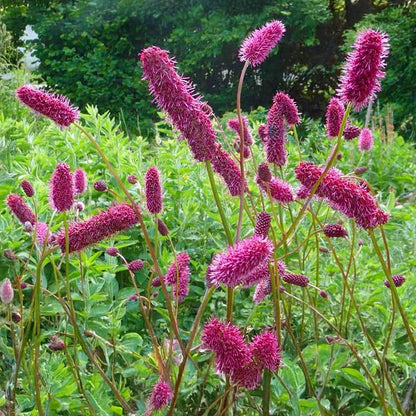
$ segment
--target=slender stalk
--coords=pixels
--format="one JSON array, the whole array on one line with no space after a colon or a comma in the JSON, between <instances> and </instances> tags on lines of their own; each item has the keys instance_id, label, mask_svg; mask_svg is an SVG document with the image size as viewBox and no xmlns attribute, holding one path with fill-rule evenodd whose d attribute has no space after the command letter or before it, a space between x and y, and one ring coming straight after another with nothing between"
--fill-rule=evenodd
<instances>
[{"instance_id":1,"label":"slender stalk","mask_svg":"<svg viewBox=\"0 0 416 416\"><path fill-rule=\"evenodd\" d=\"M264 370L263 379L263 384L262 405L262 416L269 416L270 414L270 399L271 393L270 389L271 385L271 374L270 370Z\"/></svg>"}]
</instances>

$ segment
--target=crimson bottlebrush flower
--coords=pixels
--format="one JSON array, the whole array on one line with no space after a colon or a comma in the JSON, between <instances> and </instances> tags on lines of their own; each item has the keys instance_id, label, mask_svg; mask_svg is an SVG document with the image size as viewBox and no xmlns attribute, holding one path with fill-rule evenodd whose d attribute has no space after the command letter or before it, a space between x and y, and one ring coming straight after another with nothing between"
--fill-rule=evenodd
<instances>
[{"instance_id":1,"label":"crimson bottlebrush flower","mask_svg":"<svg viewBox=\"0 0 416 416\"><path fill-rule=\"evenodd\" d=\"M261 381L262 371L255 361L251 357L251 360L247 364L236 369L231 375L231 381L237 384L241 387L243 387L249 390L252 390L258 387Z\"/></svg>"},{"instance_id":2,"label":"crimson bottlebrush flower","mask_svg":"<svg viewBox=\"0 0 416 416\"><path fill-rule=\"evenodd\" d=\"M265 162L263 162L258 165L258 169L257 174L260 180L264 181L265 182L270 182L271 178L272 180L272 175L269 167L267 163Z\"/></svg>"},{"instance_id":3,"label":"crimson bottlebrush flower","mask_svg":"<svg viewBox=\"0 0 416 416\"><path fill-rule=\"evenodd\" d=\"M169 234L169 230L165 223L159 217L157 221L158 232L163 236L167 236Z\"/></svg>"},{"instance_id":4,"label":"crimson bottlebrush flower","mask_svg":"<svg viewBox=\"0 0 416 416\"><path fill-rule=\"evenodd\" d=\"M144 264L143 260L137 259L135 260L134 260L129 263L128 264L128 269L133 272L139 271L143 268Z\"/></svg>"},{"instance_id":5,"label":"crimson bottlebrush flower","mask_svg":"<svg viewBox=\"0 0 416 416\"><path fill-rule=\"evenodd\" d=\"M85 192L87 187L87 179L86 172L82 169L76 169L73 174L74 185L74 189L75 195L79 195Z\"/></svg>"},{"instance_id":6,"label":"crimson bottlebrush flower","mask_svg":"<svg viewBox=\"0 0 416 416\"><path fill-rule=\"evenodd\" d=\"M252 347L253 357L258 366L262 369L267 369L271 371L275 371L279 368L282 357L281 350L279 346L277 337L275 333L271 333L266 331L254 337L252 343Z\"/></svg>"},{"instance_id":7,"label":"crimson bottlebrush flower","mask_svg":"<svg viewBox=\"0 0 416 416\"><path fill-rule=\"evenodd\" d=\"M358 126L351 125L347 125L344 130L343 133L343 138L347 141L353 140L355 138L359 136L360 136L361 130Z\"/></svg>"},{"instance_id":8,"label":"crimson bottlebrush flower","mask_svg":"<svg viewBox=\"0 0 416 416\"><path fill-rule=\"evenodd\" d=\"M345 111L344 107L341 101L336 98L332 98L328 106L326 114L326 129L328 137L334 137L338 136Z\"/></svg>"},{"instance_id":9,"label":"crimson bottlebrush flower","mask_svg":"<svg viewBox=\"0 0 416 416\"><path fill-rule=\"evenodd\" d=\"M373 102L377 92L381 90L381 79L386 75L382 70L385 66L385 61L389 51L389 42L388 35L376 30L368 29L359 33L353 46L353 51L347 56L347 60L343 70L338 91L339 96L344 103L348 102L352 102L354 109L358 111L365 107L371 102Z\"/></svg>"},{"instance_id":10,"label":"crimson bottlebrush flower","mask_svg":"<svg viewBox=\"0 0 416 416\"><path fill-rule=\"evenodd\" d=\"M362 167L358 167L354 169L354 173L358 175L363 173L367 171L367 167L363 166Z\"/></svg>"},{"instance_id":11,"label":"crimson bottlebrush flower","mask_svg":"<svg viewBox=\"0 0 416 416\"><path fill-rule=\"evenodd\" d=\"M189 277L190 273L189 266L190 259L187 252L183 252L176 255L175 261L171 264L166 273L164 277L165 282L172 286L174 296L179 299L177 301L182 302L189 292Z\"/></svg>"},{"instance_id":12,"label":"crimson bottlebrush flower","mask_svg":"<svg viewBox=\"0 0 416 416\"><path fill-rule=\"evenodd\" d=\"M150 213L155 214L161 212L163 206L162 199L162 189L160 179L160 173L158 169L154 166L147 170L145 177L145 186L146 204L148 209Z\"/></svg>"},{"instance_id":13,"label":"crimson bottlebrush flower","mask_svg":"<svg viewBox=\"0 0 416 416\"><path fill-rule=\"evenodd\" d=\"M119 250L115 247L109 247L106 249L106 253L110 256L114 257L118 256L119 252Z\"/></svg>"},{"instance_id":14,"label":"crimson bottlebrush flower","mask_svg":"<svg viewBox=\"0 0 416 416\"><path fill-rule=\"evenodd\" d=\"M9 279L7 278L6 278L0 287L0 299L2 303L7 304L12 303L14 297L14 293L13 288Z\"/></svg>"},{"instance_id":15,"label":"crimson bottlebrush flower","mask_svg":"<svg viewBox=\"0 0 416 416\"><path fill-rule=\"evenodd\" d=\"M21 102L29 107L36 112L46 116L57 124L63 127L67 127L72 123L79 119L79 111L77 107L72 106L66 97L49 93L30 85L25 85L16 90L16 95Z\"/></svg>"},{"instance_id":16,"label":"crimson bottlebrush flower","mask_svg":"<svg viewBox=\"0 0 416 416\"><path fill-rule=\"evenodd\" d=\"M251 352L249 347L245 342L241 330L230 323L222 322L213 317L209 322L205 324L201 336L202 348L215 352L216 358L216 370L225 374L230 375L243 366L249 363L251 359Z\"/></svg>"},{"instance_id":17,"label":"crimson bottlebrush flower","mask_svg":"<svg viewBox=\"0 0 416 416\"><path fill-rule=\"evenodd\" d=\"M106 183L105 182L101 180L97 180L93 185L94 189L99 192L102 192L107 191L108 187Z\"/></svg>"},{"instance_id":18,"label":"crimson bottlebrush flower","mask_svg":"<svg viewBox=\"0 0 416 416\"><path fill-rule=\"evenodd\" d=\"M74 187L72 175L70 171L70 167L64 163L58 163L58 164L52 176L50 183L50 191L49 198L50 204L52 208L59 212L63 212L71 209L74 201Z\"/></svg>"},{"instance_id":19,"label":"crimson bottlebrush flower","mask_svg":"<svg viewBox=\"0 0 416 416\"><path fill-rule=\"evenodd\" d=\"M243 133L244 141L244 145L250 146L254 143L253 142L250 132L248 128L248 123L247 119L243 114L242 116ZM230 119L227 123L227 125L230 129L234 131L241 137L241 131L240 124L238 118L233 118L235 119Z\"/></svg>"},{"instance_id":20,"label":"crimson bottlebrush flower","mask_svg":"<svg viewBox=\"0 0 416 416\"><path fill-rule=\"evenodd\" d=\"M168 382L162 381L158 381L156 385L153 388L148 404L148 410L159 410L167 406L172 398L173 397L173 393L170 386Z\"/></svg>"},{"instance_id":21,"label":"crimson bottlebrush flower","mask_svg":"<svg viewBox=\"0 0 416 416\"><path fill-rule=\"evenodd\" d=\"M346 229L342 226L338 224L327 224L326 226L325 224L323 231L326 236L330 238L348 237L348 233Z\"/></svg>"},{"instance_id":22,"label":"crimson bottlebrush flower","mask_svg":"<svg viewBox=\"0 0 416 416\"><path fill-rule=\"evenodd\" d=\"M287 157L287 153L284 145L285 141L286 129L284 123L285 119L289 125L297 124L300 122L299 115L296 105L292 99L286 94L282 92L277 92L273 99L273 104L268 113L267 120L267 137L265 142L265 146L268 162L282 166L286 163Z\"/></svg>"},{"instance_id":23,"label":"crimson bottlebrush flower","mask_svg":"<svg viewBox=\"0 0 416 416\"><path fill-rule=\"evenodd\" d=\"M124 204L120 204L111 207L105 211L91 217L84 221L71 223L68 228L69 246L69 253L81 250L110 236L118 232L128 228L134 225L138 222L135 211L131 206ZM65 230L62 229L57 236L57 241L62 251L65 252Z\"/></svg>"},{"instance_id":24,"label":"crimson bottlebrush flower","mask_svg":"<svg viewBox=\"0 0 416 416\"><path fill-rule=\"evenodd\" d=\"M316 191L316 195L326 199L331 207L340 211L349 218L353 218L357 224L365 229L372 228L387 222L389 215L377 207L375 199L366 189L346 178L343 178L341 173L338 170L331 168L323 180ZM295 170L296 177L300 181L302 185L311 190L323 172L323 168L318 167L312 163L308 162L301 162Z\"/></svg>"},{"instance_id":25,"label":"crimson bottlebrush flower","mask_svg":"<svg viewBox=\"0 0 416 416\"><path fill-rule=\"evenodd\" d=\"M367 128L363 128L361 132L358 143L359 149L362 152L371 150L373 146L373 136L371 130Z\"/></svg>"},{"instance_id":26,"label":"crimson bottlebrush flower","mask_svg":"<svg viewBox=\"0 0 416 416\"><path fill-rule=\"evenodd\" d=\"M282 22L276 20L266 24L260 28L255 30L248 35L242 43L239 52L239 57L241 62L249 61L252 67L260 65L267 57L270 52L280 40L285 32L285 27Z\"/></svg>"},{"instance_id":27,"label":"crimson bottlebrush flower","mask_svg":"<svg viewBox=\"0 0 416 416\"><path fill-rule=\"evenodd\" d=\"M25 180L24 179L21 183L21 187L26 196L31 197L34 195L34 189L32 185L29 181Z\"/></svg>"},{"instance_id":28,"label":"crimson bottlebrush flower","mask_svg":"<svg viewBox=\"0 0 416 416\"><path fill-rule=\"evenodd\" d=\"M257 216L255 226L254 235L256 235L264 238L267 237L270 228L271 220L271 216L269 213L262 211Z\"/></svg>"},{"instance_id":29,"label":"crimson bottlebrush flower","mask_svg":"<svg viewBox=\"0 0 416 416\"><path fill-rule=\"evenodd\" d=\"M136 184L138 181L138 179L136 175L132 174L127 177L127 181L131 184Z\"/></svg>"},{"instance_id":30,"label":"crimson bottlebrush flower","mask_svg":"<svg viewBox=\"0 0 416 416\"><path fill-rule=\"evenodd\" d=\"M398 287L402 286L405 281L405 277L403 275L399 274L395 275L392 275L391 277L395 286ZM391 286L389 280L386 279L384 282L384 285L388 288L392 287Z\"/></svg>"},{"instance_id":31,"label":"crimson bottlebrush flower","mask_svg":"<svg viewBox=\"0 0 416 416\"><path fill-rule=\"evenodd\" d=\"M271 197L281 204L288 203L294 201L294 197L293 192L291 187L288 183L281 179L277 177L273 177L270 182L267 183L262 181L258 176L257 179L257 183L262 190L267 194L267 187L269 187Z\"/></svg>"},{"instance_id":32,"label":"crimson bottlebrush flower","mask_svg":"<svg viewBox=\"0 0 416 416\"><path fill-rule=\"evenodd\" d=\"M225 284L226 286L233 287L243 282L245 278L259 267L267 262L273 252L273 243L268 239L254 235L254 236L247 238L236 243L234 247L228 247L226 251L215 255L212 260L210 270L210 281L214 284Z\"/></svg>"},{"instance_id":33,"label":"crimson bottlebrush flower","mask_svg":"<svg viewBox=\"0 0 416 416\"><path fill-rule=\"evenodd\" d=\"M265 124L261 124L263 125L259 125L258 130L258 135L260 139L263 143L265 143L267 139L267 125Z\"/></svg>"},{"instance_id":34,"label":"crimson bottlebrush flower","mask_svg":"<svg viewBox=\"0 0 416 416\"><path fill-rule=\"evenodd\" d=\"M47 224L43 222L37 222L36 225L36 238L38 242L41 246L43 246L48 243L47 237L49 236L49 228Z\"/></svg>"},{"instance_id":35,"label":"crimson bottlebrush flower","mask_svg":"<svg viewBox=\"0 0 416 416\"><path fill-rule=\"evenodd\" d=\"M149 81L149 89L155 100L158 106L168 114L173 125L180 130L187 141L196 160L201 161L206 161L211 159L215 151L216 136L211 121L207 112L207 106L194 94L193 86L176 72L175 61L168 56L168 52L155 46L152 46L143 50L140 55L144 74L144 79Z\"/></svg>"},{"instance_id":36,"label":"crimson bottlebrush flower","mask_svg":"<svg viewBox=\"0 0 416 416\"><path fill-rule=\"evenodd\" d=\"M216 151L211 160L213 170L222 177L228 188L232 196L236 196L240 194L242 185L245 191L247 187L246 181L242 182L242 177L240 169L236 162L231 158L229 154L222 149L221 146L218 146Z\"/></svg>"},{"instance_id":37,"label":"crimson bottlebrush flower","mask_svg":"<svg viewBox=\"0 0 416 416\"><path fill-rule=\"evenodd\" d=\"M9 194L6 201L6 205L8 205L11 211L19 220L23 225L25 222L29 222L35 225L36 219L35 215L29 206L25 202L22 197L15 194Z\"/></svg>"},{"instance_id":38,"label":"crimson bottlebrush flower","mask_svg":"<svg viewBox=\"0 0 416 416\"><path fill-rule=\"evenodd\" d=\"M305 276L301 274L287 273L287 272L282 275L282 280L289 284L292 284L298 286L305 287L309 284L309 279Z\"/></svg>"}]
</instances>

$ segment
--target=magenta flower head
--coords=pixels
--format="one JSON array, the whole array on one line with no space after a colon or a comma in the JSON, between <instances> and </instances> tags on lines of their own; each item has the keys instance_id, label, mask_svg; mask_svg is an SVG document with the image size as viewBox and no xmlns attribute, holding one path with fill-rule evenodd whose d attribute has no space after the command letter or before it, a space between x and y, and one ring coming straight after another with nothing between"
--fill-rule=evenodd
<instances>
[{"instance_id":1,"label":"magenta flower head","mask_svg":"<svg viewBox=\"0 0 416 416\"><path fill-rule=\"evenodd\" d=\"M259 179L264 182L270 182L272 178L272 175L269 167L267 163L265 162L263 162L258 165L258 173L257 171L258 177Z\"/></svg>"},{"instance_id":2,"label":"magenta flower head","mask_svg":"<svg viewBox=\"0 0 416 416\"><path fill-rule=\"evenodd\" d=\"M82 169L76 169L74 172L73 176L74 184L74 191L76 195L82 194L86 191L87 185L87 179L86 172Z\"/></svg>"},{"instance_id":3,"label":"magenta flower head","mask_svg":"<svg viewBox=\"0 0 416 416\"><path fill-rule=\"evenodd\" d=\"M260 139L263 143L265 143L267 139L267 125L265 124L261 124L263 125L259 125L258 130L258 135Z\"/></svg>"},{"instance_id":4,"label":"magenta flower head","mask_svg":"<svg viewBox=\"0 0 416 416\"><path fill-rule=\"evenodd\" d=\"M229 154L222 149L219 145L211 161L213 170L222 177L228 188L232 196L240 195L242 185L245 191L247 188L247 184L242 182L242 177L240 169L236 162L231 158Z\"/></svg>"},{"instance_id":5,"label":"magenta flower head","mask_svg":"<svg viewBox=\"0 0 416 416\"><path fill-rule=\"evenodd\" d=\"M202 348L215 352L216 358L216 370L226 374L231 375L243 366L249 363L251 359L251 352L249 347L245 342L243 335L240 329L229 323L222 322L215 318L211 318L209 322L205 324L204 328L201 335Z\"/></svg>"},{"instance_id":6,"label":"magenta flower head","mask_svg":"<svg viewBox=\"0 0 416 416\"><path fill-rule=\"evenodd\" d=\"M385 61L389 51L389 40L387 34L376 30L368 29L359 33L353 46L353 51L348 55L346 63L344 67L338 91L339 96L343 103L352 102L355 110L357 111L367 106L369 102L373 102L377 92L381 90L381 79L386 75L382 70L385 66Z\"/></svg>"},{"instance_id":7,"label":"magenta flower head","mask_svg":"<svg viewBox=\"0 0 416 416\"><path fill-rule=\"evenodd\" d=\"M247 118L244 116L242 116L243 132L244 141L244 145L250 146L254 143L253 142L250 132L249 133ZM227 123L227 125L230 129L234 131L241 137L241 131L240 124L238 118L234 118L236 119L230 119Z\"/></svg>"},{"instance_id":8,"label":"magenta flower head","mask_svg":"<svg viewBox=\"0 0 416 416\"><path fill-rule=\"evenodd\" d=\"M162 219L158 218L157 224L158 230L158 232L163 236L167 236L169 234L169 230L165 223L164 223Z\"/></svg>"},{"instance_id":9,"label":"magenta flower head","mask_svg":"<svg viewBox=\"0 0 416 416\"><path fill-rule=\"evenodd\" d=\"M109 247L106 249L106 253L110 256L114 257L118 256L119 252L119 250L115 247Z\"/></svg>"},{"instance_id":10,"label":"magenta flower head","mask_svg":"<svg viewBox=\"0 0 416 416\"><path fill-rule=\"evenodd\" d=\"M263 238L267 237L270 228L271 220L271 216L269 213L262 211L257 216L255 226L254 234Z\"/></svg>"},{"instance_id":11,"label":"magenta flower head","mask_svg":"<svg viewBox=\"0 0 416 416\"><path fill-rule=\"evenodd\" d=\"M326 226L325 224L323 231L326 236L330 238L334 238L347 237L348 233L346 229L342 226L338 224L327 224Z\"/></svg>"},{"instance_id":12,"label":"magenta flower head","mask_svg":"<svg viewBox=\"0 0 416 416\"><path fill-rule=\"evenodd\" d=\"M56 209L58 212L62 212L70 210L73 204L74 200L74 191L73 180L72 175L70 171L70 167L64 163L58 163L58 164L52 176L50 183L50 192L49 199L52 209Z\"/></svg>"},{"instance_id":13,"label":"magenta flower head","mask_svg":"<svg viewBox=\"0 0 416 416\"><path fill-rule=\"evenodd\" d=\"M136 175L132 174L130 175L128 175L127 180L130 184L136 184L138 181L138 179Z\"/></svg>"},{"instance_id":14,"label":"magenta flower head","mask_svg":"<svg viewBox=\"0 0 416 416\"><path fill-rule=\"evenodd\" d=\"M338 136L345 111L344 107L341 101L336 98L332 98L328 106L326 114L326 129L328 137L334 137Z\"/></svg>"},{"instance_id":15,"label":"magenta flower head","mask_svg":"<svg viewBox=\"0 0 416 416\"><path fill-rule=\"evenodd\" d=\"M262 181L259 176L257 178L257 182L260 188L267 194L268 194L267 188L269 188L270 194L273 199L282 204L288 203L294 201L294 197L292 188L288 183L281 179L277 177L273 177L270 182L267 183Z\"/></svg>"},{"instance_id":16,"label":"magenta flower head","mask_svg":"<svg viewBox=\"0 0 416 416\"><path fill-rule=\"evenodd\" d=\"M282 275L282 280L289 284L290 284L302 287L306 287L309 283L309 279L305 276L301 274L287 273L287 272Z\"/></svg>"},{"instance_id":17,"label":"magenta flower head","mask_svg":"<svg viewBox=\"0 0 416 416\"><path fill-rule=\"evenodd\" d=\"M395 275L393 275L391 276L394 284L397 288L398 287L402 286L405 281L405 277L403 275L399 274ZM388 288L392 287L391 286L389 280L386 279L384 282L384 285Z\"/></svg>"},{"instance_id":18,"label":"magenta flower head","mask_svg":"<svg viewBox=\"0 0 416 416\"><path fill-rule=\"evenodd\" d=\"M270 52L280 40L285 32L285 27L282 22L276 20L268 23L260 28L255 30L248 35L241 45L239 52L240 61L244 62L249 61L252 67L258 66L266 59Z\"/></svg>"},{"instance_id":19,"label":"magenta flower head","mask_svg":"<svg viewBox=\"0 0 416 416\"><path fill-rule=\"evenodd\" d=\"M72 106L66 97L53 94L42 91L42 90L30 85L25 85L16 90L16 95L21 102L29 107L36 112L47 117L62 127L67 127L72 123L79 119L79 112L78 108Z\"/></svg>"},{"instance_id":20,"label":"magenta flower head","mask_svg":"<svg viewBox=\"0 0 416 416\"><path fill-rule=\"evenodd\" d=\"M30 222L33 226L36 221L35 215L29 206L25 202L22 197L15 194L9 194L6 201L6 205L8 205L11 211L19 220L23 225L26 222Z\"/></svg>"},{"instance_id":21,"label":"magenta flower head","mask_svg":"<svg viewBox=\"0 0 416 416\"><path fill-rule=\"evenodd\" d=\"M168 382L162 381L158 381L158 383L154 386L150 397L148 403L148 410L158 410L162 409L168 405L173 396L173 393L170 386Z\"/></svg>"},{"instance_id":22,"label":"magenta flower head","mask_svg":"<svg viewBox=\"0 0 416 416\"><path fill-rule=\"evenodd\" d=\"M84 221L71 223L68 228L69 246L69 253L81 250L106 238L118 232L126 229L134 225L138 222L135 211L131 206L124 204L119 204L111 207L105 211L98 214ZM65 230L62 229L57 237L57 241L62 251L65 252Z\"/></svg>"},{"instance_id":23,"label":"magenta flower head","mask_svg":"<svg viewBox=\"0 0 416 416\"><path fill-rule=\"evenodd\" d=\"M129 263L128 264L128 268L130 271L135 272L139 271L143 268L144 264L144 263L141 259L138 259L134 260Z\"/></svg>"},{"instance_id":24,"label":"magenta flower head","mask_svg":"<svg viewBox=\"0 0 416 416\"><path fill-rule=\"evenodd\" d=\"M12 303L14 297L14 293L13 288L9 279L7 278L6 278L0 287L0 299L2 303L7 304Z\"/></svg>"},{"instance_id":25,"label":"magenta flower head","mask_svg":"<svg viewBox=\"0 0 416 416\"><path fill-rule=\"evenodd\" d=\"M48 225L44 222L37 222L36 225L36 238L38 242L41 246L43 246L48 243L48 239L49 235L50 234Z\"/></svg>"},{"instance_id":26,"label":"magenta flower head","mask_svg":"<svg viewBox=\"0 0 416 416\"><path fill-rule=\"evenodd\" d=\"M267 369L271 371L275 371L279 368L281 361L282 357L281 350L279 346L277 338L276 333L264 332L254 337L252 344L253 355L254 359L258 366L262 369Z\"/></svg>"},{"instance_id":27,"label":"magenta flower head","mask_svg":"<svg viewBox=\"0 0 416 416\"><path fill-rule=\"evenodd\" d=\"M150 213L155 214L160 213L162 209L163 205L162 200L162 189L160 179L160 173L158 169L154 166L147 170L145 177L145 186L146 204L148 209Z\"/></svg>"},{"instance_id":28,"label":"magenta flower head","mask_svg":"<svg viewBox=\"0 0 416 416\"><path fill-rule=\"evenodd\" d=\"M182 302L189 292L189 278L190 274L189 265L190 260L189 256L186 252L182 252L177 255L175 261L171 264L166 273L164 279L166 283L172 286L174 296L179 299L177 301Z\"/></svg>"},{"instance_id":29,"label":"magenta flower head","mask_svg":"<svg viewBox=\"0 0 416 416\"><path fill-rule=\"evenodd\" d=\"M107 185L104 181L100 180L97 180L93 185L94 189L99 192L104 192L108 190L108 186Z\"/></svg>"},{"instance_id":30,"label":"magenta flower head","mask_svg":"<svg viewBox=\"0 0 416 416\"><path fill-rule=\"evenodd\" d=\"M374 197L362 186L342 176L341 171L331 168L324 179L323 179L316 192L316 196L326 199L330 206L334 209L338 210L349 218L353 218L357 224L365 229L372 228L384 224L388 221L389 215L378 208ZM310 162L301 162L295 170L296 177L304 187L311 190L323 172L323 168L317 166Z\"/></svg>"},{"instance_id":31,"label":"magenta flower head","mask_svg":"<svg viewBox=\"0 0 416 416\"><path fill-rule=\"evenodd\" d=\"M140 55L144 74L144 79L149 81L149 89L159 107L167 113L173 125L180 130L182 134L187 141L196 160L201 161L206 161L211 159L215 150L216 136L208 112L207 105L195 96L191 83L186 80L177 73L175 66L175 61L168 56L168 52L155 46L152 46L143 50Z\"/></svg>"},{"instance_id":32,"label":"magenta flower head","mask_svg":"<svg viewBox=\"0 0 416 416\"><path fill-rule=\"evenodd\" d=\"M254 236L247 238L236 243L234 247L228 247L226 251L215 255L212 260L209 270L210 284L225 284L226 286L233 287L243 282L246 277L252 273L259 267L267 263L273 252L273 243L268 239L254 235Z\"/></svg>"},{"instance_id":33,"label":"magenta flower head","mask_svg":"<svg viewBox=\"0 0 416 416\"><path fill-rule=\"evenodd\" d=\"M34 195L34 189L32 185L29 181L25 180L24 179L21 183L21 187L26 196L31 197Z\"/></svg>"},{"instance_id":34,"label":"magenta flower head","mask_svg":"<svg viewBox=\"0 0 416 416\"><path fill-rule=\"evenodd\" d=\"M361 130L358 126L351 125L347 125L344 130L343 133L343 137L346 141L350 141L359 136L360 136Z\"/></svg>"},{"instance_id":35,"label":"magenta flower head","mask_svg":"<svg viewBox=\"0 0 416 416\"><path fill-rule=\"evenodd\" d=\"M371 130L367 128L363 128L360 135L358 145L361 152L369 151L372 149L373 145L373 136Z\"/></svg>"}]
</instances>

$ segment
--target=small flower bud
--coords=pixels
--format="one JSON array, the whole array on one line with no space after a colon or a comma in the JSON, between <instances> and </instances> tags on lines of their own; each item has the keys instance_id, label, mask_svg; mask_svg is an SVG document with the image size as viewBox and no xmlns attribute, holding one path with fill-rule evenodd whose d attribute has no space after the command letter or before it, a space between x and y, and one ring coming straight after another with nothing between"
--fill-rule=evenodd
<instances>
[{"instance_id":1,"label":"small flower bud","mask_svg":"<svg viewBox=\"0 0 416 416\"><path fill-rule=\"evenodd\" d=\"M51 337L49 341L48 348L53 351L59 351L65 349L65 345L64 341L59 338L59 337L55 335Z\"/></svg>"},{"instance_id":2,"label":"small flower bud","mask_svg":"<svg viewBox=\"0 0 416 416\"><path fill-rule=\"evenodd\" d=\"M84 211L85 207L84 203L80 202L82 201L77 201L76 203L75 201L73 208L74 206L74 210L80 212Z\"/></svg>"},{"instance_id":3,"label":"small flower bud","mask_svg":"<svg viewBox=\"0 0 416 416\"><path fill-rule=\"evenodd\" d=\"M340 151L337 155L337 160L341 160L343 155Z\"/></svg>"},{"instance_id":4,"label":"small flower bud","mask_svg":"<svg viewBox=\"0 0 416 416\"><path fill-rule=\"evenodd\" d=\"M362 246L363 244L363 239L360 238L358 241L358 246Z\"/></svg>"},{"instance_id":5,"label":"small flower bud","mask_svg":"<svg viewBox=\"0 0 416 416\"><path fill-rule=\"evenodd\" d=\"M169 234L169 230L165 223L160 219L158 217L158 229L159 233L163 236L167 236Z\"/></svg>"},{"instance_id":6,"label":"small flower bud","mask_svg":"<svg viewBox=\"0 0 416 416\"><path fill-rule=\"evenodd\" d=\"M20 284L20 288L23 290L27 288L28 286L29 285L25 282L23 282Z\"/></svg>"},{"instance_id":7,"label":"small flower bud","mask_svg":"<svg viewBox=\"0 0 416 416\"><path fill-rule=\"evenodd\" d=\"M269 166L268 165L266 162L263 162L259 164L258 169L258 176L262 181L267 182L271 182L269 181L273 178L272 177Z\"/></svg>"},{"instance_id":8,"label":"small flower bud","mask_svg":"<svg viewBox=\"0 0 416 416\"><path fill-rule=\"evenodd\" d=\"M395 286L398 287L402 286L405 281L405 277L403 275L399 274L391 276L391 277ZM386 279L384 282L384 285L388 288L392 287L391 286L389 280Z\"/></svg>"},{"instance_id":9,"label":"small flower bud","mask_svg":"<svg viewBox=\"0 0 416 416\"><path fill-rule=\"evenodd\" d=\"M101 180L97 180L93 185L94 189L99 192L103 192L107 191L108 187L106 183L103 181Z\"/></svg>"},{"instance_id":10,"label":"small flower bud","mask_svg":"<svg viewBox=\"0 0 416 416\"><path fill-rule=\"evenodd\" d=\"M14 261L18 259L18 258L14 252L10 249L5 249L3 253L4 257L5 257L10 260Z\"/></svg>"},{"instance_id":11,"label":"small flower bud","mask_svg":"<svg viewBox=\"0 0 416 416\"><path fill-rule=\"evenodd\" d=\"M127 177L127 181L131 184L136 184L138 181L138 179L136 175L132 174Z\"/></svg>"},{"instance_id":12,"label":"small flower bud","mask_svg":"<svg viewBox=\"0 0 416 416\"><path fill-rule=\"evenodd\" d=\"M28 221L27 220L24 224L24 227L27 232L32 232L34 229L32 224Z\"/></svg>"},{"instance_id":13,"label":"small flower bud","mask_svg":"<svg viewBox=\"0 0 416 416\"><path fill-rule=\"evenodd\" d=\"M329 251L329 249L325 247L321 246L319 247L319 251L320 251L324 253L328 253Z\"/></svg>"},{"instance_id":14,"label":"small flower bud","mask_svg":"<svg viewBox=\"0 0 416 416\"><path fill-rule=\"evenodd\" d=\"M22 319L21 315L19 314L21 313L16 312L12 312L12 321L15 323L19 323Z\"/></svg>"},{"instance_id":15,"label":"small flower bud","mask_svg":"<svg viewBox=\"0 0 416 416\"><path fill-rule=\"evenodd\" d=\"M127 301L136 301L138 300L138 296L135 294L132 295L127 298Z\"/></svg>"},{"instance_id":16,"label":"small flower bud","mask_svg":"<svg viewBox=\"0 0 416 416\"><path fill-rule=\"evenodd\" d=\"M106 249L106 253L109 255L114 257L118 255L119 254L119 250L115 247L109 247Z\"/></svg>"},{"instance_id":17,"label":"small flower bud","mask_svg":"<svg viewBox=\"0 0 416 416\"><path fill-rule=\"evenodd\" d=\"M157 277L152 280L152 285L153 287L157 287L161 286L161 282L159 277Z\"/></svg>"},{"instance_id":18,"label":"small flower bud","mask_svg":"<svg viewBox=\"0 0 416 416\"><path fill-rule=\"evenodd\" d=\"M328 295L326 291L322 290L319 292L319 294L320 296L325 299L328 299Z\"/></svg>"},{"instance_id":19,"label":"small flower bud","mask_svg":"<svg viewBox=\"0 0 416 416\"><path fill-rule=\"evenodd\" d=\"M354 171L354 173L358 175L359 174L361 174L367 171L367 167L363 166L364 167L357 167Z\"/></svg>"},{"instance_id":20,"label":"small flower bud","mask_svg":"<svg viewBox=\"0 0 416 416\"><path fill-rule=\"evenodd\" d=\"M95 332L90 330L84 330L84 335L87 337L93 337L95 336Z\"/></svg>"},{"instance_id":21,"label":"small flower bud","mask_svg":"<svg viewBox=\"0 0 416 416\"><path fill-rule=\"evenodd\" d=\"M32 185L29 181L25 180L24 179L21 183L21 187L23 191L26 195L26 196L31 197L34 195L34 189Z\"/></svg>"},{"instance_id":22,"label":"small flower bud","mask_svg":"<svg viewBox=\"0 0 416 416\"><path fill-rule=\"evenodd\" d=\"M132 261L128 264L128 268L129 270L134 272L139 271L143 268L144 264L143 260L137 259Z\"/></svg>"}]
</instances>

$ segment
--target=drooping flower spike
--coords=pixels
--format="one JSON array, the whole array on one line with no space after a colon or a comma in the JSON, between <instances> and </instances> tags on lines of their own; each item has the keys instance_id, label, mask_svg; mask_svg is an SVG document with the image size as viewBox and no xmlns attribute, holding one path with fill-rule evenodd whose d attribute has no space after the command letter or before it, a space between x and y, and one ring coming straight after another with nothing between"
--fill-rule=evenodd
<instances>
[{"instance_id":1,"label":"drooping flower spike","mask_svg":"<svg viewBox=\"0 0 416 416\"><path fill-rule=\"evenodd\" d=\"M36 221L35 215L29 206L25 202L21 196L14 194L9 194L6 201L6 205L8 205L11 211L19 220L23 224L30 222L33 226Z\"/></svg>"},{"instance_id":2,"label":"drooping flower spike","mask_svg":"<svg viewBox=\"0 0 416 416\"><path fill-rule=\"evenodd\" d=\"M77 107L72 106L66 97L49 93L31 85L25 85L16 90L16 95L21 102L29 107L36 112L47 117L62 127L67 127L71 124L79 119L79 111Z\"/></svg>"}]
</instances>

